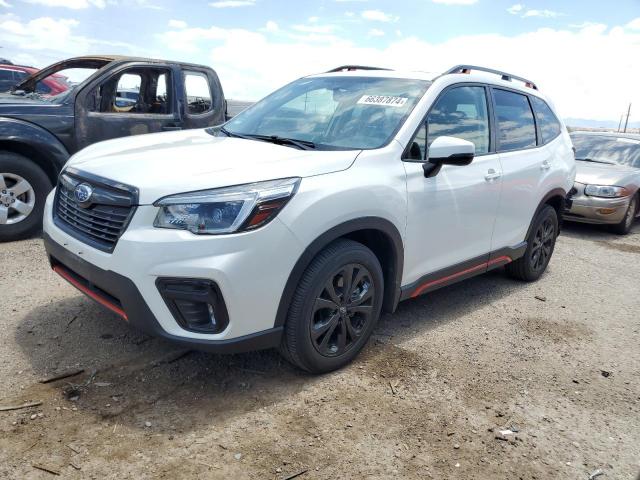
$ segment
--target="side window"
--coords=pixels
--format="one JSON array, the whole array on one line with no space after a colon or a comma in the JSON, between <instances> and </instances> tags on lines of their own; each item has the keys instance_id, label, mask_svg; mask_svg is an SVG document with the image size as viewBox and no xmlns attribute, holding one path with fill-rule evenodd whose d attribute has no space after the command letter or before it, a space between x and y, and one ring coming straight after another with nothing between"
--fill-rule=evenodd
<instances>
[{"instance_id":1,"label":"side window","mask_svg":"<svg viewBox=\"0 0 640 480\"><path fill-rule=\"evenodd\" d=\"M111 78L97 88L93 93L91 110L106 113L129 114L171 114L170 89L171 82L169 73L166 69L145 68L129 69L121 74Z\"/></svg>"},{"instance_id":2,"label":"side window","mask_svg":"<svg viewBox=\"0 0 640 480\"><path fill-rule=\"evenodd\" d=\"M205 113L212 110L212 100L211 91L208 79L205 74L197 72L188 72L190 71L184 73L185 91L187 102L187 112L192 115L197 115Z\"/></svg>"},{"instance_id":3,"label":"side window","mask_svg":"<svg viewBox=\"0 0 640 480\"><path fill-rule=\"evenodd\" d=\"M476 148L476 155L489 152L489 127L487 101L484 87L477 86L465 86L453 88L440 97L432 108L427 117L428 145L439 136L451 136L460 138L474 143Z\"/></svg>"},{"instance_id":4,"label":"side window","mask_svg":"<svg viewBox=\"0 0 640 480\"><path fill-rule=\"evenodd\" d=\"M540 98L532 96L532 101L536 117L540 128L542 139L541 143L545 144L556 138L561 132L561 124L548 105Z\"/></svg>"},{"instance_id":5,"label":"side window","mask_svg":"<svg viewBox=\"0 0 640 480\"><path fill-rule=\"evenodd\" d=\"M137 107L140 99L140 91L142 83L142 76L139 74L129 73L125 73L119 77L117 84L115 97L112 103L112 111L119 113L139 113L141 109Z\"/></svg>"},{"instance_id":6,"label":"side window","mask_svg":"<svg viewBox=\"0 0 640 480\"><path fill-rule=\"evenodd\" d=\"M520 94L504 90L494 89L495 108L498 127L498 137L499 149L503 151L521 149L536 146L536 132L533 114L527 96Z\"/></svg>"}]
</instances>

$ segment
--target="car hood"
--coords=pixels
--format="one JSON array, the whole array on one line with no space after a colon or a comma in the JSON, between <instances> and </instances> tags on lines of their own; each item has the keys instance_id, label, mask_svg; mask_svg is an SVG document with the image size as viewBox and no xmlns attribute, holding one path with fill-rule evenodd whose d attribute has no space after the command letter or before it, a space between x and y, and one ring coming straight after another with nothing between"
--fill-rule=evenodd
<instances>
[{"instance_id":1,"label":"car hood","mask_svg":"<svg viewBox=\"0 0 640 480\"><path fill-rule=\"evenodd\" d=\"M581 161L576 162L577 169L576 178L576 182L584 184L611 185L615 185L626 186L631 183L637 182L640 178L640 170L632 167L617 165L600 164Z\"/></svg>"},{"instance_id":2,"label":"car hood","mask_svg":"<svg viewBox=\"0 0 640 480\"><path fill-rule=\"evenodd\" d=\"M79 170L139 188L139 204L150 204L167 195L289 177L305 177L345 170L350 167L361 150L339 151L309 151L258 141L226 137L216 137L203 130L189 130L136 136L97 143L86 148L72 157L67 164Z\"/></svg>"}]
</instances>

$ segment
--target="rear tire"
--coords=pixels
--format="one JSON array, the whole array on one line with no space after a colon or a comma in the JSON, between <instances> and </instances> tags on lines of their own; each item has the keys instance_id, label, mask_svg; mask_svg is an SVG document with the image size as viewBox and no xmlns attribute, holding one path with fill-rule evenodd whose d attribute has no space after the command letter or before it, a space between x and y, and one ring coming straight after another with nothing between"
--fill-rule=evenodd
<instances>
[{"instance_id":1,"label":"rear tire","mask_svg":"<svg viewBox=\"0 0 640 480\"><path fill-rule=\"evenodd\" d=\"M52 184L45 172L28 158L12 152L2 151L0 155L0 242L11 241L29 237L41 230L45 199L52 188Z\"/></svg>"},{"instance_id":2,"label":"rear tire","mask_svg":"<svg viewBox=\"0 0 640 480\"><path fill-rule=\"evenodd\" d=\"M314 373L328 372L342 367L352 361L367 342L381 314L384 288L384 280L381 266L377 258L370 249L355 241L340 239L328 246L317 255L304 273L295 293L288 314L281 349L284 357L299 368Z\"/></svg>"},{"instance_id":3,"label":"rear tire","mask_svg":"<svg viewBox=\"0 0 640 480\"><path fill-rule=\"evenodd\" d=\"M629 233L633 225L637 211L638 207L638 195L636 194L631 199L627 210L623 219L620 223L611 226L611 231L620 235L625 235Z\"/></svg>"},{"instance_id":4,"label":"rear tire","mask_svg":"<svg viewBox=\"0 0 640 480\"><path fill-rule=\"evenodd\" d=\"M524 255L520 258L506 265L506 271L511 277L519 280L531 282L539 279L546 269L554 250L556 241L559 231L558 217L555 209L546 204L534 219L527 241L527 247Z\"/></svg>"}]
</instances>

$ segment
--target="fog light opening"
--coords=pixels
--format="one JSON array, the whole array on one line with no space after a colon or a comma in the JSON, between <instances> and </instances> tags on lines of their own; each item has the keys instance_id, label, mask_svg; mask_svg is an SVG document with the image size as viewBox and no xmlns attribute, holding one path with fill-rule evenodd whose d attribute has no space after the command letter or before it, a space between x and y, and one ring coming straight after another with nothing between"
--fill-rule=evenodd
<instances>
[{"instance_id":1,"label":"fog light opening","mask_svg":"<svg viewBox=\"0 0 640 480\"><path fill-rule=\"evenodd\" d=\"M228 324L228 316L225 304L218 286L213 281L198 279L173 279L161 278L156 281L157 287L171 313L178 324L186 330L201 333L218 333L224 330Z\"/></svg>"}]
</instances>

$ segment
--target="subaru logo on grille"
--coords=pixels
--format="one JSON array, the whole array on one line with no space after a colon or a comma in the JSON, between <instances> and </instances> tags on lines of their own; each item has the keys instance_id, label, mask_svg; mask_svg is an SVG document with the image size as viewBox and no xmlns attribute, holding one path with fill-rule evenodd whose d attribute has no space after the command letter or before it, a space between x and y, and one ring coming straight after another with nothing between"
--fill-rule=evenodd
<instances>
[{"instance_id":1,"label":"subaru logo on grille","mask_svg":"<svg viewBox=\"0 0 640 480\"><path fill-rule=\"evenodd\" d=\"M93 193L93 189L87 184L82 183L76 186L74 193L76 200L80 203L85 203L89 201Z\"/></svg>"}]
</instances>

